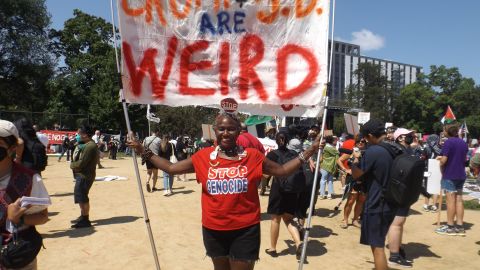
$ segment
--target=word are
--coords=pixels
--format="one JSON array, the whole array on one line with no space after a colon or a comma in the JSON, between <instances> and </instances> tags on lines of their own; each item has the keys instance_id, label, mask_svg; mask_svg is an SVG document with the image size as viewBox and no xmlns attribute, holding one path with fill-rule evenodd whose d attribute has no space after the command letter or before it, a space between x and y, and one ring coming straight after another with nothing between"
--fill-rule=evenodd
<instances>
[{"instance_id":1,"label":"word are","mask_svg":"<svg viewBox=\"0 0 480 270\"><path fill-rule=\"evenodd\" d=\"M229 78L230 62L230 42L220 42L217 62L219 67L215 67L214 62L209 60L192 61L192 56L196 53L202 53L209 49L210 42L205 40L197 41L182 48L177 56L178 46L178 37L172 36L168 41L167 54L164 58L164 64L161 76L157 73L155 59L158 53L157 48L149 48L144 51L143 58L139 64L135 63L131 46L128 42L122 42L122 50L127 68L131 81L131 91L134 96L139 97L142 93L142 82L148 73L152 90L152 97L161 100L165 100L165 93L175 57L179 57L179 69L178 90L181 95L204 96L212 96L219 90L222 95L230 94L229 81L233 78ZM314 86L320 69L318 62L312 50L295 44L287 44L276 50L276 65L277 69L276 76L277 83L276 94L280 100L288 100L304 94ZM265 47L263 40L257 35L251 34L245 34L240 41L239 45L238 62L239 71L238 76L238 91L240 100L247 100L249 88L253 87L262 101L268 101L269 94L255 68L260 65L264 57ZM292 55L297 55L303 58L307 65L308 73L296 87L287 88L287 79L288 61ZM191 87L188 81L189 73L216 68L218 72L218 88L211 88Z\"/></svg>"},{"instance_id":2,"label":"word are","mask_svg":"<svg viewBox=\"0 0 480 270\"><path fill-rule=\"evenodd\" d=\"M212 180L207 180L206 184L207 192L212 195L220 195L233 194L246 193L248 190L248 182L247 178L234 178L236 179Z\"/></svg>"},{"instance_id":3,"label":"word are","mask_svg":"<svg viewBox=\"0 0 480 270\"><path fill-rule=\"evenodd\" d=\"M245 177L248 172L248 171L247 167L243 166L236 166L238 167L220 168L214 168L210 167L208 171L208 177L209 179L220 178L241 178Z\"/></svg>"},{"instance_id":4,"label":"word are","mask_svg":"<svg viewBox=\"0 0 480 270\"><path fill-rule=\"evenodd\" d=\"M237 33L241 33L246 31L242 26L244 23L244 19L247 15L241 11L235 11L232 17L227 11L223 11L216 14L217 19L217 23L215 28L214 24L213 24L209 14L205 12L202 15L200 23L200 31L203 35L208 31L213 35L217 34L217 33L221 35L228 32L230 35L232 32Z\"/></svg>"}]
</instances>

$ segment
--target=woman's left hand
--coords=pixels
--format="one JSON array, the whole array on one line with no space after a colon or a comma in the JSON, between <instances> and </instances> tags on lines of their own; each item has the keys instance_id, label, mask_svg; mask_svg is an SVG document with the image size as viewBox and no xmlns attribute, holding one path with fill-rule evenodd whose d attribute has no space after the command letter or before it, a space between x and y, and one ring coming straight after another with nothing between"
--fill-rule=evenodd
<instances>
[{"instance_id":1,"label":"woman's left hand","mask_svg":"<svg viewBox=\"0 0 480 270\"><path fill-rule=\"evenodd\" d=\"M7 218L12 222L17 225L20 221L20 219L24 214L27 209L26 207L21 207L20 198L18 198L15 202L8 205L7 214Z\"/></svg>"},{"instance_id":2,"label":"woman's left hand","mask_svg":"<svg viewBox=\"0 0 480 270\"><path fill-rule=\"evenodd\" d=\"M325 142L320 142L321 137L320 133L316 138L312 145L312 147L315 151L315 153L318 149L322 149L325 145Z\"/></svg>"}]
</instances>

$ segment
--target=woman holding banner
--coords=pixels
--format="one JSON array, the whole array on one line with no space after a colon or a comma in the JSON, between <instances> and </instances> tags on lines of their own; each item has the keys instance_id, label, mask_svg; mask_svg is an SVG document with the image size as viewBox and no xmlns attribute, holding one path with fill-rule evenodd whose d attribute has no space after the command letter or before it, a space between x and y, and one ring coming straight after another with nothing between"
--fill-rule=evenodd
<instances>
[{"instance_id":1,"label":"woman holding banner","mask_svg":"<svg viewBox=\"0 0 480 270\"><path fill-rule=\"evenodd\" d=\"M155 155L147 150L137 141L131 141L127 144L133 148L144 160L148 160L160 169L171 174L196 173L197 182L202 184L202 213L203 239L207 255L212 258L215 270L227 270L232 269L249 270L254 268L255 261L259 259L260 239L260 204L257 188L263 174L273 175L278 177L290 175L295 171L314 154L319 147L319 137L311 147L303 152L296 158L282 165L276 163L270 160L257 150L252 148L243 149L236 144L241 128L239 119L232 113L223 112L216 118L214 129L218 146L205 148L195 153L192 157L177 163L172 163L168 160Z\"/></svg>"}]
</instances>

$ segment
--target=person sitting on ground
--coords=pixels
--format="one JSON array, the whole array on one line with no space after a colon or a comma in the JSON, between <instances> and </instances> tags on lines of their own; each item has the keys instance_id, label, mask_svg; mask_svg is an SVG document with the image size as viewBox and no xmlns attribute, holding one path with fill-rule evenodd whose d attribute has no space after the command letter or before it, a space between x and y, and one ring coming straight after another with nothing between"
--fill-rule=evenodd
<instances>
[{"instance_id":1,"label":"person sitting on ground","mask_svg":"<svg viewBox=\"0 0 480 270\"><path fill-rule=\"evenodd\" d=\"M286 181L286 179L278 177L274 177L269 195L268 209L267 213L271 215L270 242L270 248L265 250L266 253L273 257L278 257L276 247L278 240L281 220L283 220L287 228L295 243L297 260L299 260L303 246L298 228L295 225L293 221L294 216L300 206L299 197L299 193L287 191L282 186L282 181ZM276 137L278 149L270 152L267 156L268 159L279 164L284 164L287 159L291 159L297 157L298 153L295 151L287 148L288 141L288 134L283 132L279 132ZM303 167L300 167L298 171L295 174L295 181L301 182L305 182L305 175L303 172Z\"/></svg>"},{"instance_id":2,"label":"person sitting on ground","mask_svg":"<svg viewBox=\"0 0 480 270\"><path fill-rule=\"evenodd\" d=\"M383 200L383 190L389 180L391 168L393 164L393 158L387 149L379 145L386 138L385 124L377 119L370 119L361 128L360 132L368 143L368 146L360 162L358 153L354 153L355 158L350 165L352 171L352 175L355 180L361 180L365 183L367 192L367 197L362 218L360 243L366 245L370 246L374 258L375 270L387 270L387 261L384 249L386 237L389 228L395 217L397 207L393 204Z\"/></svg>"},{"instance_id":3,"label":"person sitting on ground","mask_svg":"<svg viewBox=\"0 0 480 270\"><path fill-rule=\"evenodd\" d=\"M215 270L251 270L259 258L260 242L260 203L257 189L263 173L278 177L287 176L294 172L316 152L319 147L319 139L307 150L300 153L298 157L282 165L276 163L266 158L264 154L253 148L244 149L236 144L241 128L240 121L237 116L225 112L216 117L214 128L218 146L206 148L199 151L190 158L173 164L167 159L155 155L151 152L145 150L138 141L134 140L128 143L144 160L149 160L160 169L172 174L187 173L196 173L198 183L202 184L202 223L203 239L207 255L212 258Z\"/></svg>"},{"instance_id":4,"label":"person sitting on ground","mask_svg":"<svg viewBox=\"0 0 480 270\"><path fill-rule=\"evenodd\" d=\"M24 196L42 198L50 198L40 175L20 164L13 161L13 157L16 151L17 141L19 137L18 131L12 122L0 120L0 187L1 193L0 208L2 215L0 222L0 226L3 239L2 248L6 248L5 243L13 240L12 231L7 230L7 223L12 223L15 230L18 230L18 237L26 240L30 240L30 245L36 244L35 248L41 249L42 244L40 235L36 230L35 226L45 224L48 220L48 210L46 209L36 213L27 213L28 207L21 207L21 197ZM15 269L32 270L37 270L37 260L35 257L31 262L22 262L28 265ZM5 269L1 264L0 268Z\"/></svg>"},{"instance_id":5,"label":"person sitting on ground","mask_svg":"<svg viewBox=\"0 0 480 270\"><path fill-rule=\"evenodd\" d=\"M348 220L352 209L354 209L354 213L351 224L356 227L361 227L359 219L363 208L366 197L366 190L363 182L354 180L352 176L352 172L348 163L350 159L354 158L354 152L360 151L360 153L365 150L366 146L366 142L361 135L357 135L354 141L355 143L354 147L352 150L352 155L344 154L337 160L337 164L346 176L346 186L350 189L347 200L345 204L343 213L344 217L341 222L340 227L344 229L348 228ZM359 155L356 152L355 155ZM361 155L358 157L361 158Z\"/></svg>"}]
</instances>

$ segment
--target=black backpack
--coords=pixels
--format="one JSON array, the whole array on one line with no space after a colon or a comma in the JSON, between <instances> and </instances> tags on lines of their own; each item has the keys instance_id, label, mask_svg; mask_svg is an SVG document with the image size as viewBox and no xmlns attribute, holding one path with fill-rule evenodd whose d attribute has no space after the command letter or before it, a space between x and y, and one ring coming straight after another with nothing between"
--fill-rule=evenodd
<instances>
[{"instance_id":1,"label":"black backpack","mask_svg":"<svg viewBox=\"0 0 480 270\"><path fill-rule=\"evenodd\" d=\"M299 193L303 191L306 187L306 178L305 174L303 170L303 165L299 169L292 174L286 177L277 177L276 180L279 181L281 191L288 193ZM274 150L275 154L277 154L278 158L278 163L283 165L289 161L298 157L298 153L292 150L283 151L279 150Z\"/></svg>"},{"instance_id":2,"label":"black backpack","mask_svg":"<svg viewBox=\"0 0 480 270\"><path fill-rule=\"evenodd\" d=\"M381 143L380 145L388 151L393 156L393 163L390 172L390 176L386 186L383 187L383 195L385 200L399 207L408 207L417 201L422 190L422 186L425 167L424 161L414 155L409 154L403 151L398 151L398 147L387 143Z\"/></svg>"},{"instance_id":3,"label":"black backpack","mask_svg":"<svg viewBox=\"0 0 480 270\"><path fill-rule=\"evenodd\" d=\"M48 163L47 158L48 160L48 157L46 153L46 148L41 142L37 141L31 141L27 143L27 146L31 153L33 157L33 165L32 169L38 172L44 171Z\"/></svg>"}]
</instances>

